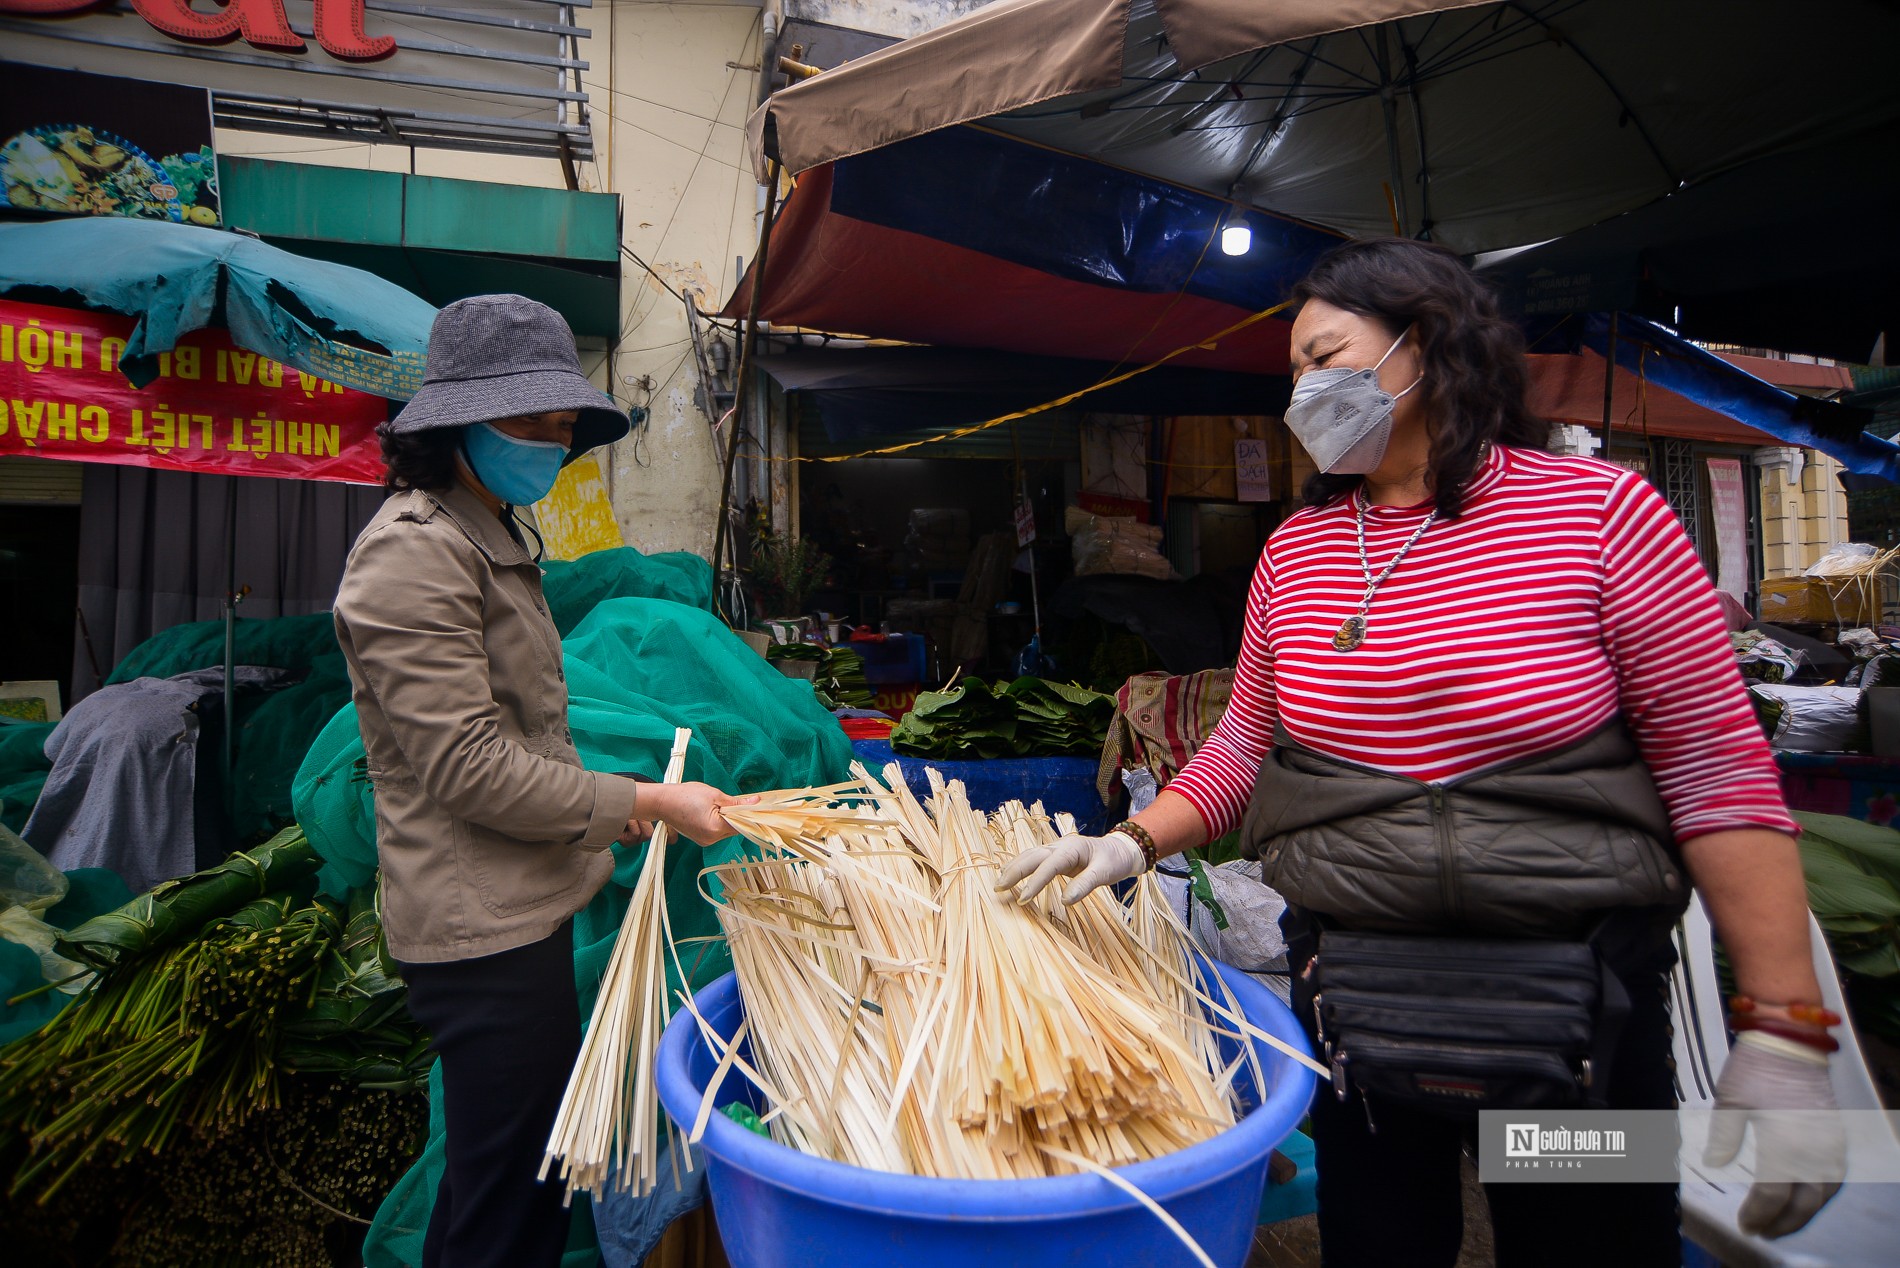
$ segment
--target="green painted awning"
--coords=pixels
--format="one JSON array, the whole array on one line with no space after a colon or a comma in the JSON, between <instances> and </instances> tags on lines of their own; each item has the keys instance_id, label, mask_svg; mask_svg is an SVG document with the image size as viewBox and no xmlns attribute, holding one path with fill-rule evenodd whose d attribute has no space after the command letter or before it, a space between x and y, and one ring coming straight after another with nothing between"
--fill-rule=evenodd
<instances>
[{"instance_id":1,"label":"green painted awning","mask_svg":"<svg viewBox=\"0 0 1900 1268\"><path fill-rule=\"evenodd\" d=\"M469 295L505 291L528 295L561 311L577 335L613 338L619 329L620 200L612 195L225 156L219 160L220 199L226 223L296 252L364 269L406 287L438 306Z\"/></svg>"}]
</instances>

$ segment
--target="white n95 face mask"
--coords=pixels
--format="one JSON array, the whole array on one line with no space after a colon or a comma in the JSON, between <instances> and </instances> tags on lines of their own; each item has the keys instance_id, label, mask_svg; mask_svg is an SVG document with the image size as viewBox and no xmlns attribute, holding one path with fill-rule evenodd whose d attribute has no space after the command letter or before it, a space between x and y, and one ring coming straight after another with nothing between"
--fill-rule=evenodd
<instances>
[{"instance_id":1,"label":"white n95 face mask","mask_svg":"<svg viewBox=\"0 0 1900 1268\"><path fill-rule=\"evenodd\" d=\"M1411 331L1409 326L1371 369L1330 368L1306 371L1295 385L1284 420L1324 474L1366 474L1374 471L1382 460L1393 430L1395 402L1423 382L1423 374L1395 397L1384 392L1379 384L1378 371Z\"/></svg>"}]
</instances>

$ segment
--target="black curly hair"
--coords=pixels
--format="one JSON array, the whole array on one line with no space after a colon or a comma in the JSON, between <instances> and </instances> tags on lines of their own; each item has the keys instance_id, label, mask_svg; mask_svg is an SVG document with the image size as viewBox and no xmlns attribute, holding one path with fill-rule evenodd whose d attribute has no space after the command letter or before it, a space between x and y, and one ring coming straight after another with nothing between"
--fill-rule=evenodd
<instances>
[{"instance_id":1,"label":"black curly hair","mask_svg":"<svg viewBox=\"0 0 1900 1268\"><path fill-rule=\"evenodd\" d=\"M456 455L461 451L464 429L460 427L444 427L393 435L386 424L378 429L382 456L386 468L384 487L390 493L414 489L440 493L451 487L456 481Z\"/></svg>"},{"instance_id":2,"label":"black curly hair","mask_svg":"<svg viewBox=\"0 0 1900 1268\"><path fill-rule=\"evenodd\" d=\"M1418 390L1428 417L1433 420L1427 480L1440 517L1455 518L1461 513L1465 487L1480 465L1486 443L1538 449L1548 448L1551 427L1532 413L1527 402L1523 338L1518 328L1500 315L1495 297L1456 253L1438 244L1391 237L1349 241L1328 252L1291 291L1296 304L1313 298L1380 323L1394 339L1414 327L1424 376ZM1301 491L1307 506L1321 506L1360 487L1364 476L1315 474Z\"/></svg>"}]
</instances>

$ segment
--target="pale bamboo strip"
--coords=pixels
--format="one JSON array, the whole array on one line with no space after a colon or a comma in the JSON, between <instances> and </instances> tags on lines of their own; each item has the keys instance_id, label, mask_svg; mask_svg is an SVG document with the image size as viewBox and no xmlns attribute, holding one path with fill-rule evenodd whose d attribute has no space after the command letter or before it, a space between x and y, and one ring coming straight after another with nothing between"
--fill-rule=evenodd
<instances>
[{"instance_id":1,"label":"pale bamboo strip","mask_svg":"<svg viewBox=\"0 0 1900 1268\"><path fill-rule=\"evenodd\" d=\"M1230 1063L1220 1056L1220 1038L1258 1030L1210 1022L1207 1012L1239 1018L1225 984L1200 972L1181 924L1144 878L1126 905L1104 890L1067 909L1047 897L1023 907L992 892L995 871L1010 857L1073 829L1073 822L1015 802L988 816L972 810L962 787L935 777L925 804L911 795L894 765L880 781L856 765L852 782L768 795L728 817L766 856L709 869L723 893L721 914L746 1006L759 1077L773 1134L786 1144L857 1166L965 1178L1026 1178L1075 1170L1063 1152L1110 1167L1171 1153L1232 1125L1236 1111L1232 1088L1252 1049Z\"/></svg>"},{"instance_id":2,"label":"pale bamboo strip","mask_svg":"<svg viewBox=\"0 0 1900 1268\"><path fill-rule=\"evenodd\" d=\"M581 1189L600 1197L609 1182L644 1197L657 1184L661 1117L653 1076L654 1055L668 1015L666 969L669 958L683 981L666 911L665 866L672 829L657 822L599 990L590 1023L553 1126L539 1174L544 1181L558 1159L568 1201ZM664 777L668 784L682 780L691 730L678 728ZM675 1128L666 1123L669 1145Z\"/></svg>"}]
</instances>

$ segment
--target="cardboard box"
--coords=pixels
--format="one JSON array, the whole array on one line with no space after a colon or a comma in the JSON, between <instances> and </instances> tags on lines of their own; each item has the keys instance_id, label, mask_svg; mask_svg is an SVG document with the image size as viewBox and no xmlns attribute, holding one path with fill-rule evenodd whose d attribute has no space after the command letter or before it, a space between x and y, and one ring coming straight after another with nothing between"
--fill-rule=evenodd
<instances>
[{"instance_id":1,"label":"cardboard box","mask_svg":"<svg viewBox=\"0 0 1900 1268\"><path fill-rule=\"evenodd\" d=\"M1764 581L1761 586L1759 605L1761 621L1779 624L1829 624L1848 628L1870 625L1878 620L1881 583L1878 579L1792 577Z\"/></svg>"}]
</instances>

